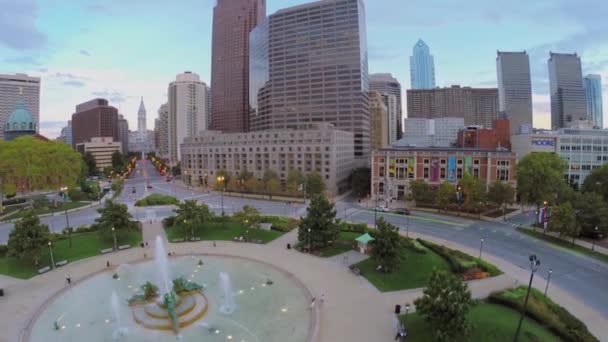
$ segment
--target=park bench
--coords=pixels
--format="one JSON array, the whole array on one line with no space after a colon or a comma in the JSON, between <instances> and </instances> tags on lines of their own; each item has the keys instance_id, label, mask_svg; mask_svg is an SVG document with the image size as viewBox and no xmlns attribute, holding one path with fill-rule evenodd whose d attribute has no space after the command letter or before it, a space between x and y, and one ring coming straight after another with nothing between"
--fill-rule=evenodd
<instances>
[{"instance_id":1,"label":"park bench","mask_svg":"<svg viewBox=\"0 0 608 342\"><path fill-rule=\"evenodd\" d=\"M355 267L352 267L350 268L353 273L358 276L361 275L361 272L359 268Z\"/></svg>"},{"instance_id":2,"label":"park bench","mask_svg":"<svg viewBox=\"0 0 608 342\"><path fill-rule=\"evenodd\" d=\"M193 241L201 241L201 238L199 237L194 237L190 240Z\"/></svg>"},{"instance_id":3,"label":"park bench","mask_svg":"<svg viewBox=\"0 0 608 342\"><path fill-rule=\"evenodd\" d=\"M184 238L181 238L177 239L172 239L171 242L174 243L178 243L185 242L185 239Z\"/></svg>"},{"instance_id":4,"label":"park bench","mask_svg":"<svg viewBox=\"0 0 608 342\"><path fill-rule=\"evenodd\" d=\"M118 247L118 250L123 250L131 248L131 245L122 245Z\"/></svg>"},{"instance_id":5,"label":"park bench","mask_svg":"<svg viewBox=\"0 0 608 342\"><path fill-rule=\"evenodd\" d=\"M51 267L49 266L42 268L38 270L38 274L42 274L47 272L51 270Z\"/></svg>"},{"instance_id":6,"label":"park bench","mask_svg":"<svg viewBox=\"0 0 608 342\"><path fill-rule=\"evenodd\" d=\"M60 267L68 264L68 260L64 260L57 262L55 265L58 267Z\"/></svg>"},{"instance_id":7,"label":"park bench","mask_svg":"<svg viewBox=\"0 0 608 342\"><path fill-rule=\"evenodd\" d=\"M104 254L111 253L113 250L113 248L105 248L107 249L103 249L99 252L102 254Z\"/></svg>"}]
</instances>

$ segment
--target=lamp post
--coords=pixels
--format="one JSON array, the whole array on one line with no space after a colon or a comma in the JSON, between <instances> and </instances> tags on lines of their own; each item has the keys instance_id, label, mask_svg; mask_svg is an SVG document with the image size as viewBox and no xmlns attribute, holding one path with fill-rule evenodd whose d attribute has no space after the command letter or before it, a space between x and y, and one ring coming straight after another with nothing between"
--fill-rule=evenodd
<instances>
[{"instance_id":1,"label":"lamp post","mask_svg":"<svg viewBox=\"0 0 608 342\"><path fill-rule=\"evenodd\" d=\"M407 316L409 312L410 307L409 303L406 303L405 306L405 311L406 311L405 315L405 319L404 320L406 324L407 322Z\"/></svg>"},{"instance_id":2,"label":"lamp post","mask_svg":"<svg viewBox=\"0 0 608 342\"><path fill-rule=\"evenodd\" d=\"M225 220L224 215L225 217L224 206L224 182L225 178L222 174L222 176L218 176L217 179L218 182L221 182L221 206L222 224L222 228L226 227L225 226Z\"/></svg>"},{"instance_id":3,"label":"lamp post","mask_svg":"<svg viewBox=\"0 0 608 342\"><path fill-rule=\"evenodd\" d=\"M55 269L55 264L54 260L52 246L52 244L49 240L48 244L50 253L51 263L51 268L54 269Z\"/></svg>"},{"instance_id":4,"label":"lamp post","mask_svg":"<svg viewBox=\"0 0 608 342\"><path fill-rule=\"evenodd\" d=\"M480 240L480 244L479 259L483 258L482 257L482 253L483 249L484 240L482 237Z\"/></svg>"},{"instance_id":5,"label":"lamp post","mask_svg":"<svg viewBox=\"0 0 608 342\"><path fill-rule=\"evenodd\" d=\"M410 238L409 237L409 216L410 215L406 216L406 237Z\"/></svg>"},{"instance_id":6,"label":"lamp post","mask_svg":"<svg viewBox=\"0 0 608 342\"><path fill-rule=\"evenodd\" d=\"M246 241L249 241L249 227L248 223L249 223L247 219L245 219L244 224L245 222L246 232Z\"/></svg>"},{"instance_id":7,"label":"lamp post","mask_svg":"<svg viewBox=\"0 0 608 342\"><path fill-rule=\"evenodd\" d=\"M308 228L308 232L309 246L309 253L313 254L312 253L312 241L311 230L312 229Z\"/></svg>"},{"instance_id":8,"label":"lamp post","mask_svg":"<svg viewBox=\"0 0 608 342\"><path fill-rule=\"evenodd\" d=\"M523 307L517 329L515 334L514 341L517 342L518 340L525 313L528 301L535 272L537 271L540 265L540 261L535 254L529 256L531 272L530 279Z\"/></svg>"},{"instance_id":9,"label":"lamp post","mask_svg":"<svg viewBox=\"0 0 608 342\"><path fill-rule=\"evenodd\" d=\"M545 290L544 294L546 298L548 290L548 289L550 282L552 273L552 269L550 268L548 272L548 276Z\"/></svg>"},{"instance_id":10,"label":"lamp post","mask_svg":"<svg viewBox=\"0 0 608 342\"><path fill-rule=\"evenodd\" d=\"M599 228L596 226L594 229L594 236L592 238L592 246L591 250L594 251L595 249L595 239L597 236Z\"/></svg>"},{"instance_id":11,"label":"lamp post","mask_svg":"<svg viewBox=\"0 0 608 342\"><path fill-rule=\"evenodd\" d=\"M66 229L69 229L70 227L69 222L68 211L67 207L66 207L64 212L66 220ZM65 199L67 199L67 195L68 187L66 186L60 188L64 196L64 202L65 204Z\"/></svg>"},{"instance_id":12,"label":"lamp post","mask_svg":"<svg viewBox=\"0 0 608 342\"><path fill-rule=\"evenodd\" d=\"M116 252L117 249L117 241L115 229L113 226L111 229L112 230L114 245L113 247Z\"/></svg>"}]
</instances>

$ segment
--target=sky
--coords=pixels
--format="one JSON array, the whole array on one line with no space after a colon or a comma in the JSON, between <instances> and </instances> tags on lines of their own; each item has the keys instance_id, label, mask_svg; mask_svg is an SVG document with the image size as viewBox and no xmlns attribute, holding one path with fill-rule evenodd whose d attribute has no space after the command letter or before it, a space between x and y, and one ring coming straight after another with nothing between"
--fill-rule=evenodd
<instances>
[{"instance_id":1,"label":"sky","mask_svg":"<svg viewBox=\"0 0 608 342\"><path fill-rule=\"evenodd\" d=\"M159 106L167 101L167 87L177 74L187 70L198 73L206 84L210 85L210 70L213 0L0 0L0 73L25 73L42 78L41 99L41 133L51 138L57 137L78 104L96 97L106 97L129 121L130 129L136 129L139 100L143 96L148 113L147 120L148 128L152 129ZM531 62L535 126L549 128L550 107L547 63L549 51L569 53L577 52L582 59L583 74L594 73L608 81L608 0L513 0L507 1L485 0L365 0L370 73L390 72L400 81L405 91L409 86L409 58L414 44L420 37L428 44L435 59L437 86L459 84L465 86L496 87L496 51L528 51ZM310 0L267 0L267 13L271 14L280 9L305 3ZM603 86L604 108L608 108L608 84ZM608 109L603 120L608 123Z\"/></svg>"}]
</instances>

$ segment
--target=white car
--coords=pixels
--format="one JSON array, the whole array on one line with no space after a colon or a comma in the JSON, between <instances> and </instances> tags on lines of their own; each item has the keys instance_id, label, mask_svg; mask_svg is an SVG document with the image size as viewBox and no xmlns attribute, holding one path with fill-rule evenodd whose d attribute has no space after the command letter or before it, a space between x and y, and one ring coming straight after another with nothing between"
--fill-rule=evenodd
<instances>
[{"instance_id":1,"label":"white car","mask_svg":"<svg viewBox=\"0 0 608 342\"><path fill-rule=\"evenodd\" d=\"M389 212L391 210L388 208L383 206L379 206L375 208L375 211Z\"/></svg>"}]
</instances>

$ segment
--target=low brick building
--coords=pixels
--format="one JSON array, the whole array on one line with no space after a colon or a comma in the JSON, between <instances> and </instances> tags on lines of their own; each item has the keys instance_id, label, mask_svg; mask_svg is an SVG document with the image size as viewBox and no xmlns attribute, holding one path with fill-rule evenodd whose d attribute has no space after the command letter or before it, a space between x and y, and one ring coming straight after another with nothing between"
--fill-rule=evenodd
<instances>
[{"instance_id":1,"label":"low brick building","mask_svg":"<svg viewBox=\"0 0 608 342\"><path fill-rule=\"evenodd\" d=\"M409 183L414 180L422 180L434 185L438 185L446 181L457 184L465 173L470 173L473 177L481 179L488 185L498 180L506 182L515 187L516 183L516 173L515 169L517 158L515 153L490 149L446 148L425 148L392 146L374 151L372 155L372 177L371 182L372 198L388 202L392 200L403 200L410 190Z\"/></svg>"}]
</instances>

